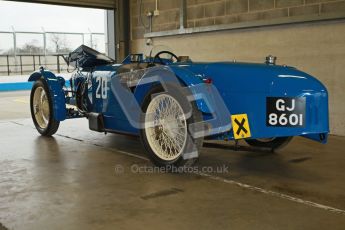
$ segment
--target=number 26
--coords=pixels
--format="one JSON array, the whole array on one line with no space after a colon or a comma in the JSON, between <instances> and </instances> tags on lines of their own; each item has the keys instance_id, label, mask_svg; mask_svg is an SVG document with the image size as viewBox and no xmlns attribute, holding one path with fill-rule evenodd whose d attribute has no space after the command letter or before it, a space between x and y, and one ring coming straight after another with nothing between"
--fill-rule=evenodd
<instances>
[{"instance_id":1,"label":"number 26","mask_svg":"<svg viewBox=\"0 0 345 230\"><path fill-rule=\"evenodd\" d=\"M96 91L96 98L108 99L107 98L108 87L107 84L107 77L103 76L97 76L96 79L96 81L98 84Z\"/></svg>"}]
</instances>

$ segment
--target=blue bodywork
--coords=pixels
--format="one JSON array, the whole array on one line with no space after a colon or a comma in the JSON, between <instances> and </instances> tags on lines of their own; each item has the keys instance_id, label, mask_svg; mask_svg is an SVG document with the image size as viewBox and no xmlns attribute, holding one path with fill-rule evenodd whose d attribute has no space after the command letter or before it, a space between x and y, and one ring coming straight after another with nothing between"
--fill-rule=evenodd
<instances>
[{"instance_id":1,"label":"blue bodywork","mask_svg":"<svg viewBox=\"0 0 345 230\"><path fill-rule=\"evenodd\" d=\"M204 83L204 79L212 79L212 83L217 89L231 114L247 114L253 139L275 137L302 136L325 143L329 132L328 103L328 92L324 85L314 77L292 67L275 65L228 62L206 63L196 63L189 61L172 63L168 61L164 63L175 73L181 84L187 87ZM132 64L129 57L121 64L97 66L90 71L80 72L71 79L71 90L75 91L79 81L85 80L87 75L91 76L88 92L90 112L101 113L104 119L104 126L106 131L138 135L140 131L131 125L116 98L111 91L110 82L112 78L116 77L120 68ZM266 125L266 97L306 97L305 122L304 127L272 127ZM58 121L78 117L75 114L71 115L66 108L66 104L74 104L73 96L69 95L63 78L55 76L52 72L43 69L30 75L29 81L35 81L42 78L46 81L49 87L54 106L54 118ZM142 104L145 96L155 83L139 85L133 89L133 94L139 104ZM97 77L108 78L107 98L100 98L95 95L100 83ZM198 108L203 114L205 120L211 118L210 109L201 99L196 101ZM233 130L212 136L211 139L234 139ZM150 62L139 55L139 62L145 63ZM231 123L230 116L228 122Z\"/></svg>"},{"instance_id":2,"label":"blue bodywork","mask_svg":"<svg viewBox=\"0 0 345 230\"><path fill-rule=\"evenodd\" d=\"M195 73L212 79L213 83L221 94L228 107L231 114L238 114L247 113L250 123L252 138L278 137L287 136L303 136L325 143L329 131L328 116L328 94L327 90L323 84L315 78L307 74L292 67L261 64L235 63L213 63L209 64L201 63L196 63L182 67L190 70ZM266 97L306 97L306 121L305 126L300 128L296 127L291 128L287 127L270 127L266 126ZM232 132L230 132L228 138L233 139Z\"/></svg>"}]
</instances>

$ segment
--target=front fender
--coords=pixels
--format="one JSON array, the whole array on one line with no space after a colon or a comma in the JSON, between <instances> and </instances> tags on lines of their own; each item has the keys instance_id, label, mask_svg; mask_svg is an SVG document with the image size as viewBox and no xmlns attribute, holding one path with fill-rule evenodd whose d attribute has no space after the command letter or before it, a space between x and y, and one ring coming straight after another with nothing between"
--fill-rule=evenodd
<instances>
[{"instance_id":1,"label":"front fender","mask_svg":"<svg viewBox=\"0 0 345 230\"><path fill-rule=\"evenodd\" d=\"M29 82L33 82L43 78L46 82L50 91L51 101L52 99L53 105L53 115L54 119L58 121L62 121L66 119L66 107L65 94L63 88L65 81L62 77L58 77L53 74L52 72L44 70L40 70L31 74L28 80Z\"/></svg>"}]
</instances>

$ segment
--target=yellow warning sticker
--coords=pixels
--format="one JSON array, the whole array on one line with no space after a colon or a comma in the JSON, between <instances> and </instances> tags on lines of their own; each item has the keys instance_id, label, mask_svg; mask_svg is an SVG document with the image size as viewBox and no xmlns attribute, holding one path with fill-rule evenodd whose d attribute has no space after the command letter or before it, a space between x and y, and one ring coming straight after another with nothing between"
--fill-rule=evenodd
<instances>
[{"instance_id":1,"label":"yellow warning sticker","mask_svg":"<svg viewBox=\"0 0 345 230\"><path fill-rule=\"evenodd\" d=\"M251 135L249 123L247 114L237 114L235 115L231 115L231 122L232 122L234 138L237 139L247 138L251 137Z\"/></svg>"}]
</instances>

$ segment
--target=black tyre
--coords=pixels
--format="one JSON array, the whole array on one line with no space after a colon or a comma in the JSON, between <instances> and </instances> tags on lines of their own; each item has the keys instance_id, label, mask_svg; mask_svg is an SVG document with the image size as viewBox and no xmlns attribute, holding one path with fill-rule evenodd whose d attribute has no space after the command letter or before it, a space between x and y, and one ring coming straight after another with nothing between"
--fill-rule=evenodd
<instances>
[{"instance_id":1,"label":"black tyre","mask_svg":"<svg viewBox=\"0 0 345 230\"><path fill-rule=\"evenodd\" d=\"M274 149L279 149L287 145L292 139L292 137L278 137L274 138L256 139L245 139L246 142L251 146L256 147L260 147Z\"/></svg>"},{"instance_id":2,"label":"black tyre","mask_svg":"<svg viewBox=\"0 0 345 230\"><path fill-rule=\"evenodd\" d=\"M188 104L192 112L191 116L187 119L184 115L186 112L184 106L185 101L182 102L181 94L175 92L179 91L175 89L173 94L169 92L163 92L161 85L152 88L146 96L142 105L142 109L146 114L145 118L142 119L142 123L145 122L145 127L140 130L140 135L143 145L147 151L148 156L155 165L164 167L169 166L174 166L178 167L185 166L191 166L196 162L198 158L183 159L183 154L190 153L191 149L196 150L199 154L203 142L203 138L194 139L190 134L189 125L202 120L202 115L195 105ZM154 124L157 126L151 127L146 123L148 122L147 118L149 113L155 113ZM159 103L167 103L165 107L169 110L160 110ZM157 96L150 98L152 94L157 94Z\"/></svg>"},{"instance_id":3,"label":"black tyre","mask_svg":"<svg viewBox=\"0 0 345 230\"><path fill-rule=\"evenodd\" d=\"M30 98L30 102L31 114L33 122L37 130L41 135L46 136L51 136L57 132L60 122L55 120L53 117L53 105L49 89L47 84L44 79L40 79L35 82L32 88Z\"/></svg>"}]
</instances>

